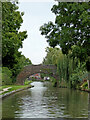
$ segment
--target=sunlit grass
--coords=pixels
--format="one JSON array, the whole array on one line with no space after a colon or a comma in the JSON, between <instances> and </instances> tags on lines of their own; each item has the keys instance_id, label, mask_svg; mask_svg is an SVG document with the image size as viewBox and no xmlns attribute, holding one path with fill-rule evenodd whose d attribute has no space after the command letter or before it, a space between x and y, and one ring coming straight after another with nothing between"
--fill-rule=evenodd
<instances>
[{"instance_id":1,"label":"sunlit grass","mask_svg":"<svg viewBox=\"0 0 90 120\"><path fill-rule=\"evenodd\" d=\"M0 94L1 95L2 95L9 92L20 89L25 89L23 88L31 87L31 85L7 85L3 86L0 86L0 91L1 91L5 88L12 87L7 90L9 91L6 91Z\"/></svg>"}]
</instances>

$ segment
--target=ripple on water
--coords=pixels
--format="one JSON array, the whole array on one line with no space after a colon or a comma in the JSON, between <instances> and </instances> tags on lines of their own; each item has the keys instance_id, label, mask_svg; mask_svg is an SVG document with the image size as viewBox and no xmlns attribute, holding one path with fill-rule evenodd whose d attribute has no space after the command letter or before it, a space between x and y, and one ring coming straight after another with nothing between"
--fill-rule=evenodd
<instances>
[{"instance_id":1,"label":"ripple on water","mask_svg":"<svg viewBox=\"0 0 90 120\"><path fill-rule=\"evenodd\" d=\"M6 119L9 114L13 119L13 117L18 118L53 118L60 117L73 118L78 117L76 118L82 117L86 118L88 115L88 94L86 93L81 94L81 92L73 91L66 89L62 89L52 88L52 87L48 85L49 86L45 85L43 88L44 83L40 82L34 82L34 87L27 90L21 92L12 96L8 97L8 99L3 101L3 114ZM78 99L75 98L78 96Z\"/></svg>"}]
</instances>

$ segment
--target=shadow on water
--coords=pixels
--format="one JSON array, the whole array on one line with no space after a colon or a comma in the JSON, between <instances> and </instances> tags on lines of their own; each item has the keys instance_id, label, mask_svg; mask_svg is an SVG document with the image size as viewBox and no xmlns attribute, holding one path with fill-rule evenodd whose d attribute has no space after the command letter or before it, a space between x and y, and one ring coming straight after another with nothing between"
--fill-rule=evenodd
<instances>
[{"instance_id":1,"label":"shadow on water","mask_svg":"<svg viewBox=\"0 0 90 120\"><path fill-rule=\"evenodd\" d=\"M78 119L82 120L86 120L90 118L90 94L76 90L72 90L65 88L56 88L52 87L51 83L49 82L33 82L34 87L27 90L22 91L12 95L4 99L3 98L2 107L2 112L3 120L5 117L5 120L6 120L6 118L12 119L14 118L17 120L18 120L18 117L21 120L23 120L27 118L33 118L29 120L32 120L36 118L37 119L43 118L43 120L46 119L51 120L55 119L56 120L80 120Z\"/></svg>"}]
</instances>

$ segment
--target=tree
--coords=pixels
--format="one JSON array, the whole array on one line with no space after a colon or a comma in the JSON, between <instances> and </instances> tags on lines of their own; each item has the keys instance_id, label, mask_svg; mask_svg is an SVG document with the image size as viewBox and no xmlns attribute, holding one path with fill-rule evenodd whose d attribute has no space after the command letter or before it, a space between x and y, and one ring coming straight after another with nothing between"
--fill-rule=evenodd
<instances>
[{"instance_id":1,"label":"tree","mask_svg":"<svg viewBox=\"0 0 90 120\"><path fill-rule=\"evenodd\" d=\"M14 65L13 70L15 76L17 76L17 73L18 75L20 71L26 66L32 64L31 59L30 61L28 57L27 59L24 55L20 55L22 56L18 59L18 63Z\"/></svg>"},{"instance_id":2,"label":"tree","mask_svg":"<svg viewBox=\"0 0 90 120\"><path fill-rule=\"evenodd\" d=\"M60 49L55 47L56 48L47 47L46 50L47 54L43 61L43 64L52 64L57 65L57 60L60 53L61 52Z\"/></svg>"},{"instance_id":3,"label":"tree","mask_svg":"<svg viewBox=\"0 0 90 120\"><path fill-rule=\"evenodd\" d=\"M47 47L46 50L47 54L43 62L43 64L53 64L57 66L57 71L59 76L59 80L60 84L63 80L67 83L69 82L69 77L72 72L70 71L72 71L71 67L72 65L71 61L73 60L68 58L70 57L68 55L68 57L62 53L62 51L58 48L54 47L56 48Z\"/></svg>"},{"instance_id":4,"label":"tree","mask_svg":"<svg viewBox=\"0 0 90 120\"><path fill-rule=\"evenodd\" d=\"M24 15L23 11L21 14L18 10L17 3L7 2L2 2L2 65L8 67L9 69L13 69L14 67L14 65L18 63L18 60L21 56L21 52L18 51L19 48L22 48L22 44L23 40L27 38L27 32L25 31L21 32L19 31L20 27L23 22L22 16Z\"/></svg>"},{"instance_id":5,"label":"tree","mask_svg":"<svg viewBox=\"0 0 90 120\"><path fill-rule=\"evenodd\" d=\"M12 84L12 72L6 67L2 67L2 85L8 85Z\"/></svg>"},{"instance_id":6,"label":"tree","mask_svg":"<svg viewBox=\"0 0 90 120\"><path fill-rule=\"evenodd\" d=\"M23 42L25 38L26 40L27 36L27 31L20 32L20 27L23 22L22 15L23 17L24 13L19 11L18 10L17 2L13 3L14 2L2 2L2 66L4 67L8 67L8 69L12 71L13 81L14 83L17 75L25 65L31 64L31 61L23 55L22 56L20 51L19 53L19 49L23 47Z\"/></svg>"},{"instance_id":7,"label":"tree","mask_svg":"<svg viewBox=\"0 0 90 120\"><path fill-rule=\"evenodd\" d=\"M90 26L89 22L90 14L89 16L90 11L89 9L90 3L81 2L77 3L73 2L72 3L58 2L58 5L54 5L51 10L56 15L55 24L51 23L53 22L48 22L48 24L44 24L40 29L42 35L45 35L45 38L47 38L47 42L48 42L50 46L55 47L57 45L59 45L61 47L62 51L64 54L68 54L70 49L71 50L72 50L72 46L76 45L78 49L79 51L80 49L80 54L78 56L80 60L80 61L84 61L88 59L88 56L90 56L90 50L89 45L90 43L89 38ZM76 47L75 48L76 50Z\"/></svg>"}]
</instances>

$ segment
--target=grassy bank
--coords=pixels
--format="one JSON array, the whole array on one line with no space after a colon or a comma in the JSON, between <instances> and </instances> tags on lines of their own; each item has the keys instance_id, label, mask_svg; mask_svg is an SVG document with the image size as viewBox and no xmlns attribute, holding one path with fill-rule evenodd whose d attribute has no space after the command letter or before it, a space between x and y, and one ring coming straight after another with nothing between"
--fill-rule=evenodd
<instances>
[{"instance_id":1,"label":"grassy bank","mask_svg":"<svg viewBox=\"0 0 90 120\"><path fill-rule=\"evenodd\" d=\"M25 88L33 87L31 85L5 85L5 86L0 86L0 91L3 91L3 93L1 93L0 95L3 95L12 91L19 90L19 89L24 89ZM7 91L4 91L5 88L9 88ZM10 88L9 87L10 87Z\"/></svg>"}]
</instances>

